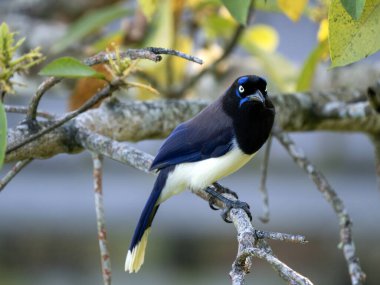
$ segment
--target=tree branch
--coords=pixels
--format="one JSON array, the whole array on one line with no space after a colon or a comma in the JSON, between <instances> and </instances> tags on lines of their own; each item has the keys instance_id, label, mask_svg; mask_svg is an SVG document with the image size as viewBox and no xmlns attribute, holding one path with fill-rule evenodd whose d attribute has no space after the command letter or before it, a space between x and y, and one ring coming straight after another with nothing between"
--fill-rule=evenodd
<instances>
[{"instance_id":1,"label":"tree branch","mask_svg":"<svg viewBox=\"0 0 380 285\"><path fill-rule=\"evenodd\" d=\"M255 240L259 238L266 238L284 241L289 241L303 243L307 242L303 236L269 232L257 231L253 228L247 214L241 209L232 209L229 214L238 232L239 249L238 258L241 259L241 252L248 249L252 250L252 255L263 259L270 263L277 272L286 280L292 280L297 284L307 284L311 285L313 283L301 282L298 280L308 280L294 271L269 253L263 255L256 252L256 244ZM152 156L132 147L128 146L127 143L118 142L106 137L87 130L83 128L79 128L76 138L77 142L86 148L92 151L96 151L110 158L134 167L147 173L156 174L155 172L150 172L149 168L153 160ZM233 284L244 284L244 276L248 273L252 263L248 261L249 266L242 266L242 261L237 263L235 260L233 270L239 271L238 275L231 273ZM203 189L192 189L193 193L207 201L211 198ZM215 205L222 209L226 207L221 201L217 201Z\"/></svg>"},{"instance_id":2,"label":"tree branch","mask_svg":"<svg viewBox=\"0 0 380 285\"><path fill-rule=\"evenodd\" d=\"M208 101L200 100L189 101L183 100L133 101L123 102L113 99L103 103L100 108L89 110L81 114L71 124L66 124L43 136L43 140L39 139L7 155L6 162L23 160L29 158L47 158L63 152L72 153L81 150L75 142L76 123L95 132L119 141L136 141L150 139L164 138L180 123L191 118L207 106ZM309 93L275 94L271 96L277 110L277 122L285 131L308 131L315 130L367 132L371 134L380 133L380 116L369 106L365 93L346 90L345 92L325 93ZM30 130L23 124L8 130L8 145L12 147L18 144L30 135ZM43 130L55 122L38 122ZM338 113L340 107L342 111Z\"/></svg>"},{"instance_id":3,"label":"tree branch","mask_svg":"<svg viewBox=\"0 0 380 285\"><path fill-rule=\"evenodd\" d=\"M268 193L266 185L268 166L269 168L269 162L270 152L272 141L272 137L271 135L266 143L263 161L261 167L261 176L259 190L261 194L262 198L263 210L263 214L258 218L264 223L270 222L269 221L270 214L269 207L269 200Z\"/></svg>"},{"instance_id":4,"label":"tree branch","mask_svg":"<svg viewBox=\"0 0 380 285\"><path fill-rule=\"evenodd\" d=\"M162 48L148 47L149 48L137 49L128 49L119 53L120 58L129 58L133 60L138 59L147 59L155 62L159 62L163 58L159 55L162 54L170 55L180 57L193 62L200 64L204 63L202 60L194 56L183 53L175 50ZM49 77L37 88L37 92L30 102L28 112L26 117L26 121L31 121L35 120L39 103L42 97L46 92L64 79L59 77ZM101 52L93 56L83 60L83 63L86 65L91 66L99 64L108 63L110 59L115 60L117 56L115 52L107 53Z\"/></svg>"},{"instance_id":5,"label":"tree branch","mask_svg":"<svg viewBox=\"0 0 380 285\"><path fill-rule=\"evenodd\" d=\"M351 219L342 201L324 176L306 157L303 152L290 138L286 133L282 132L278 127L273 132L274 135L284 147L299 167L303 169L313 181L326 200L331 205L339 220L341 246L347 263L352 285L359 285L364 283L366 276L362 270L357 256L355 252L355 247L352 235L352 224Z\"/></svg>"},{"instance_id":6,"label":"tree branch","mask_svg":"<svg viewBox=\"0 0 380 285\"><path fill-rule=\"evenodd\" d=\"M30 159L27 159L17 162L13 167L0 181L0 193L10 181L26 166L34 159L28 158Z\"/></svg>"},{"instance_id":7,"label":"tree branch","mask_svg":"<svg viewBox=\"0 0 380 285\"><path fill-rule=\"evenodd\" d=\"M111 285L111 263L109 249L108 250L107 234L105 224L104 206L103 201L102 179L103 169L102 171L103 162L102 164L103 159L101 155L92 152L93 168L94 189L95 201L95 205L97 224L98 236L101 261L103 280L104 285Z\"/></svg>"}]
</instances>

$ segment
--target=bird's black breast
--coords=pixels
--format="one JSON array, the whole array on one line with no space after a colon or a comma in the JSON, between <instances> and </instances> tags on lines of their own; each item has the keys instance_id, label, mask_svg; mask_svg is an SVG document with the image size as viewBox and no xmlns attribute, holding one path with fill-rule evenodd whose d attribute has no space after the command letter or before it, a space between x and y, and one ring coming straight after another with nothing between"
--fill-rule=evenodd
<instances>
[{"instance_id":1,"label":"bird's black breast","mask_svg":"<svg viewBox=\"0 0 380 285\"><path fill-rule=\"evenodd\" d=\"M238 116L235 116L233 122L236 139L239 146L242 151L247 154L252 154L256 152L261 148L268 138L269 136L274 122L275 112L274 108L266 108L254 109L252 108L251 110L247 109L242 109ZM251 106L247 106L248 109Z\"/></svg>"}]
</instances>

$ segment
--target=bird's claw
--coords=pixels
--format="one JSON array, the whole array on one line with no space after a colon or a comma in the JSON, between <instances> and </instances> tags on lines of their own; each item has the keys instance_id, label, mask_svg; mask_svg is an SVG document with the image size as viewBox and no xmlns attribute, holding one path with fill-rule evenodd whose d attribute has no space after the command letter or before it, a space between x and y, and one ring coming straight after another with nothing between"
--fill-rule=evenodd
<instances>
[{"instance_id":1,"label":"bird's claw","mask_svg":"<svg viewBox=\"0 0 380 285\"><path fill-rule=\"evenodd\" d=\"M213 184L213 185L218 193L225 194L229 194L233 196L237 199L239 199L239 198L236 192L233 191L228 188L223 186L217 182L216 182L214 183Z\"/></svg>"},{"instance_id":2,"label":"bird's claw","mask_svg":"<svg viewBox=\"0 0 380 285\"><path fill-rule=\"evenodd\" d=\"M252 215L250 211L250 207L246 202L242 202L242 201L237 200L235 201L230 201L230 204L224 209L223 210L221 214L222 219L227 223L232 223L232 220L229 219L229 215L228 215L231 209L235 208L235 209L239 208L245 211L251 222L252 220Z\"/></svg>"},{"instance_id":3,"label":"bird's claw","mask_svg":"<svg viewBox=\"0 0 380 285\"><path fill-rule=\"evenodd\" d=\"M251 221L252 219L252 214L251 214L249 205L245 202L242 202L238 200L231 200L224 196L220 193L220 189L227 189L232 192L232 191L227 188L223 187L220 184L216 185L214 184L215 191L213 188L209 187L206 190L207 193L210 194L209 203L210 208L214 210L218 210L220 208L216 207L215 208L216 199L217 199L223 202L226 206L227 207L223 209L223 211L221 215L223 220L228 223L232 223L232 222L228 217L229 212L233 208L240 208L244 210L247 214ZM228 193L230 194L236 197L237 197L236 192L235 195Z\"/></svg>"},{"instance_id":4,"label":"bird's claw","mask_svg":"<svg viewBox=\"0 0 380 285\"><path fill-rule=\"evenodd\" d=\"M237 199L238 199L238 197L237 193L233 191L228 188L223 186L216 182L212 184L214 185L215 191L216 192L220 194L229 194L233 196ZM215 205L217 198L214 196L210 196L209 201L209 205L212 210L219 210L219 207L215 206Z\"/></svg>"},{"instance_id":5,"label":"bird's claw","mask_svg":"<svg viewBox=\"0 0 380 285\"><path fill-rule=\"evenodd\" d=\"M219 210L219 208L215 206L216 200L216 198L214 197L210 197L208 203L209 201L209 207L213 210Z\"/></svg>"}]
</instances>

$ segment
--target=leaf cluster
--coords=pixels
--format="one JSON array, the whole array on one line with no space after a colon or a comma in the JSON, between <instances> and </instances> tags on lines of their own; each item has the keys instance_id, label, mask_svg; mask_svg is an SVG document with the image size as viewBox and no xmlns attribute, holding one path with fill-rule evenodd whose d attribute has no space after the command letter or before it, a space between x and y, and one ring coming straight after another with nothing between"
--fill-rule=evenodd
<instances>
[{"instance_id":1,"label":"leaf cluster","mask_svg":"<svg viewBox=\"0 0 380 285\"><path fill-rule=\"evenodd\" d=\"M15 83L10 80L16 74L27 73L30 68L35 65L43 61L44 59L43 55L40 53L40 49L36 48L23 55L16 57L16 52L21 46L24 42L25 38L22 38L15 42L15 33L11 33L6 23L2 23L0 26L0 89L3 97L5 93L14 93L13 84Z\"/></svg>"}]
</instances>

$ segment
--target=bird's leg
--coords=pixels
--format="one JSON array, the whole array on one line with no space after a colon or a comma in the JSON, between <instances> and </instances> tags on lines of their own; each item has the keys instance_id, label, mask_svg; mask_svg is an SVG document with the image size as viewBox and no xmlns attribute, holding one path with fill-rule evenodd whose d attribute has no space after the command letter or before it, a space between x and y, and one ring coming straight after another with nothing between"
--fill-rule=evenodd
<instances>
[{"instance_id":1,"label":"bird's leg","mask_svg":"<svg viewBox=\"0 0 380 285\"><path fill-rule=\"evenodd\" d=\"M238 197L237 193L233 191L228 188L221 185L217 182L214 182L213 184L215 192L219 193L220 194L229 194L233 196L237 199L238 199ZM210 196L209 201L209 205L211 209L215 210L219 210L219 208L215 206L215 202L216 198L215 196Z\"/></svg>"},{"instance_id":2,"label":"bird's leg","mask_svg":"<svg viewBox=\"0 0 380 285\"><path fill-rule=\"evenodd\" d=\"M233 208L240 208L244 210L247 214L250 219L251 220L252 220L252 216L251 214L249 205L247 203L237 200L231 200L222 195L223 194L218 191L218 189L214 184L215 190L213 188L209 187L205 190L211 197L209 203L210 207L213 209L218 209L214 207L214 203L215 199L217 199L224 203L226 206L221 215L224 221L228 223L232 223L232 221L228 219L228 215L229 211ZM222 187L225 188L219 184L217 185L221 187ZM238 196L236 194L236 192L234 196ZM230 191L227 187L226 189Z\"/></svg>"},{"instance_id":3,"label":"bird's leg","mask_svg":"<svg viewBox=\"0 0 380 285\"><path fill-rule=\"evenodd\" d=\"M222 194L229 194L233 196L237 199L239 198L236 192L233 191L228 188L223 186L217 182L214 182L213 185L215 187L216 191Z\"/></svg>"}]
</instances>

